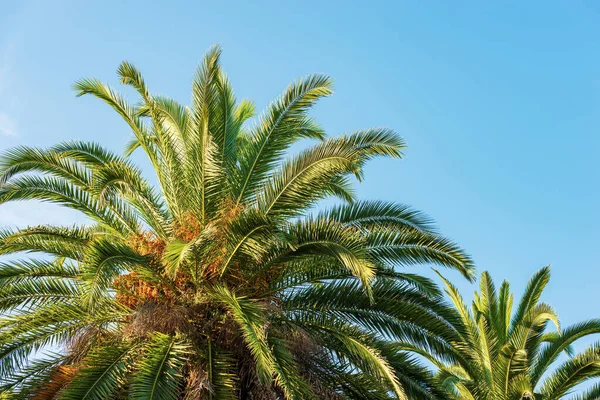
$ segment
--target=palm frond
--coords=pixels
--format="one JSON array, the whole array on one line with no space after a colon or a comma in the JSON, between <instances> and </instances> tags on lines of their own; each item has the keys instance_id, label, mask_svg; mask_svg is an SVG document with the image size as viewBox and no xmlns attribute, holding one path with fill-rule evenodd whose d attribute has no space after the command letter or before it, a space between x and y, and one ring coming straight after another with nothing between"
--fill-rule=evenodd
<instances>
[{"instance_id":1,"label":"palm frond","mask_svg":"<svg viewBox=\"0 0 600 400\"><path fill-rule=\"evenodd\" d=\"M257 371L262 382L268 382L275 373L275 359L273 354L267 343L266 322L266 317L264 307L257 303L244 298L240 298L225 287L216 285L213 289L213 296L227 307L231 312L234 319L241 327L246 344L254 357L256 362Z\"/></svg>"},{"instance_id":2,"label":"palm frond","mask_svg":"<svg viewBox=\"0 0 600 400\"><path fill-rule=\"evenodd\" d=\"M563 329L561 333L553 340L548 343L539 353L536 358L535 363L530 373L532 382L535 386L539 382L543 375L562 352L567 351L574 342L586 336L600 333L600 320L595 319L576 324Z\"/></svg>"},{"instance_id":3,"label":"palm frond","mask_svg":"<svg viewBox=\"0 0 600 400\"><path fill-rule=\"evenodd\" d=\"M544 267L536 272L529 281L513 318L512 326L516 327L529 311L538 302L542 292L549 280L550 276L550 267Z\"/></svg>"},{"instance_id":4,"label":"palm frond","mask_svg":"<svg viewBox=\"0 0 600 400\"><path fill-rule=\"evenodd\" d=\"M331 94L332 81L329 77L321 75L312 75L289 86L279 100L270 105L266 113L261 117L260 121L251 131L248 145L243 148L239 157L240 167L240 175L236 183L235 192L239 202L254 194L261 181L265 178L270 170L279 160L289 146L297 139L306 137L323 139L323 134L306 115L307 110L314 105L318 99Z\"/></svg>"},{"instance_id":5,"label":"palm frond","mask_svg":"<svg viewBox=\"0 0 600 400\"><path fill-rule=\"evenodd\" d=\"M77 372L75 376L69 384L60 395L60 399L67 400L101 400L113 397L114 393L127 384L128 373L132 366L135 359L136 354L135 350L140 347L140 343L121 344L123 343L110 343L98 348L87 355L82 365L77 367Z\"/></svg>"},{"instance_id":6,"label":"palm frond","mask_svg":"<svg viewBox=\"0 0 600 400\"><path fill-rule=\"evenodd\" d=\"M431 263L458 270L466 279L473 280L475 268L472 259L454 242L444 237L432 233L410 229L391 229L384 226L379 226L371 229L366 238L370 255L374 259L379 261L403 266L427 263Z\"/></svg>"},{"instance_id":7,"label":"palm frond","mask_svg":"<svg viewBox=\"0 0 600 400\"><path fill-rule=\"evenodd\" d=\"M8 229L0 230L0 254L4 255L22 252L34 252L77 260L81 260L85 247L94 236L94 229L84 226L62 227L45 225L16 230Z\"/></svg>"},{"instance_id":8,"label":"palm frond","mask_svg":"<svg viewBox=\"0 0 600 400\"><path fill-rule=\"evenodd\" d=\"M352 226L368 229L372 227L384 226L401 229L408 228L412 228L423 231L434 233L433 220L421 212L413 209L408 206L391 202L383 201L358 201L351 204L346 204L335 206L328 210L321 212L321 216Z\"/></svg>"},{"instance_id":9,"label":"palm frond","mask_svg":"<svg viewBox=\"0 0 600 400\"><path fill-rule=\"evenodd\" d=\"M124 244L112 241L105 238L100 238L89 245L86 252L82 268L81 278L85 285L84 303L89 307L93 307L96 301L102 297L106 297L106 291L112 284L114 279L120 274L137 265L143 265L147 262L145 258Z\"/></svg>"},{"instance_id":10,"label":"palm frond","mask_svg":"<svg viewBox=\"0 0 600 400\"><path fill-rule=\"evenodd\" d=\"M581 353L569 359L562 364L545 379L544 383L540 389L540 393L548 399L559 399L569 393L572 388L581 383L593 378L600 377L600 349L598 344L594 344Z\"/></svg>"},{"instance_id":11,"label":"palm frond","mask_svg":"<svg viewBox=\"0 0 600 400\"><path fill-rule=\"evenodd\" d=\"M131 380L130 398L137 400L177 400L182 390L181 384L182 380L181 372L186 360L189 349L184 340L178 337L155 333L149 340L142 357L136 367L136 372Z\"/></svg>"}]
</instances>

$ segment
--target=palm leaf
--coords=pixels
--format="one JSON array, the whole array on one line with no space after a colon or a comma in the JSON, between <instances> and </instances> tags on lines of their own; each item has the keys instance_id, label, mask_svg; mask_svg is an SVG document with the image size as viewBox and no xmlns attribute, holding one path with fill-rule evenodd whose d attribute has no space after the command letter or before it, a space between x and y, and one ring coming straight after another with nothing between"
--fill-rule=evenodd
<instances>
[{"instance_id":1,"label":"palm leaf","mask_svg":"<svg viewBox=\"0 0 600 400\"><path fill-rule=\"evenodd\" d=\"M235 191L239 202L254 194L259 184L293 141L299 138L306 137L323 138L323 133L305 115L306 111L320 98L331 94L332 83L330 78L322 75L314 75L290 85L279 100L270 105L267 111L258 124L251 131L248 145L244 148L239 157L240 167L240 175L237 181Z\"/></svg>"},{"instance_id":2,"label":"palm leaf","mask_svg":"<svg viewBox=\"0 0 600 400\"><path fill-rule=\"evenodd\" d=\"M145 349L144 354L137 365L136 370L131 380L130 398L136 400L177 400L181 391L181 385L182 379L181 372L186 360L186 355L189 349L184 340L178 337L155 333L149 340Z\"/></svg>"},{"instance_id":3,"label":"palm leaf","mask_svg":"<svg viewBox=\"0 0 600 400\"><path fill-rule=\"evenodd\" d=\"M59 395L59 400L99 400L111 398L118 389L123 387L127 383L128 373L133 363L136 349L140 346L138 342L129 344L111 344L102 346L89 354L84 361L84 365L80 367L75 377L68 385L64 391Z\"/></svg>"}]
</instances>

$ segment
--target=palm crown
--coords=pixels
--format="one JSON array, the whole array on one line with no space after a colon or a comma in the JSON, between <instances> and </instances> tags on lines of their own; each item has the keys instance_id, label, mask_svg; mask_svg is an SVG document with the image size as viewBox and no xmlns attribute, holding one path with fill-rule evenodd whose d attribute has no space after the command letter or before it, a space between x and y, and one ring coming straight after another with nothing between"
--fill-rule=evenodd
<instances>
[{"instance_id":1,"label":"palm crown","mask_svg":"<svg viewBox=\"0 0 600 400\"><path fill-rule=\"evenodd\" d=\"M595 344L578 354L574 354L572 347L574 342L586 336L600 333L600 320L590 320L561 329L555 312L550 305L540 302L540 297L550 277L550 269L546 267L538 271L530 280L516 310L512 313L513 297L508 282L504 280L498 292L488 272L483 272L480 282L480 291L475 294L472 311L468 309L456 288L446 280L446 287L455 309L455 317L445 319L452 322L452 333L447 336L454 353L449 364L434 360L440 368L438 380L456 399L487 400L556 400L565 398L580 384L592 378L600 377L600 347ZM600 384L576 396L572 396L570 400L589 400L598 399L600 395ZM566 351L570 357L562 363L557 363L560 355ZM553 325L558 331L549 329Z\"/></svg>"},{"instance_id":2,"label":"palm crown","mask_svg":"<svg viewBox=\"0 0 600 400\"><path fill-rule=\"evenodd\" d=\"M429 398L441 395L432 385L431 375L407 351L408 345L438 351L447 351L439 337L438 291L430 281L416 275L395 271L395 267L431 262L456 269L471 278L472 261L457 245L435 233L428 218L406 206L382 201L357 201L349 177L361 179L364 163L375 156L400 157L405 143L389 129L371 129L329 139L307 112L318 99L331 94L331 79L317 74L291 84L249 129L245 123L255 113L251 101L237 102L219 63L219 47L209 50L193 81L191 107L185 107L170 99L151 95L137 69L125 62L117 69L122 82L133 87L141 97L139 105L130 105L112 89L96 80L81 80L74 85L79 95L90 94L109 104L126 121L134 135L123 158L91 143L68 142L46 149L19 147L6 152L0 164L0 202L35 199L55 203L83 212L92 223L83 226L63 227L46 225L1 232L0 253L33 252L42 256L3 263L0 267L0 379L6 391L22 398L49 399L188 399ZM151 185L126 156L140 148L151 161L158 183ZM296 155L285 156L290 145L305 137L319 142ZM331 195L341 199L341 204L322 211L311 211L317 202ZM49 348L62 349L56 354L32 355Z\"/></svg>"}]
</instances>

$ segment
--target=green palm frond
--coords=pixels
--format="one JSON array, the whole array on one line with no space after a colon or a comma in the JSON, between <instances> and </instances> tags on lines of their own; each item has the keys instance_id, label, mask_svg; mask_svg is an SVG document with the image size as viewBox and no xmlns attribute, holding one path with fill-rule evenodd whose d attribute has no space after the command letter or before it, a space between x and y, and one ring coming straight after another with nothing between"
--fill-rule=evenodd
<instances>
[{"instance_id":1,"label":"green palm frond","mask_svg":"<svg viewBox=\"0 0 600 400\"><path fill-rule=\"evenodd\" d=\"M236 390L237 384L235 375L231 372L235 369L235 360L232 354L225 351L216 351L212 349L212 344L209 344L208 367L210 371L210 375L209 378L212 384L209 396L213 396L214 399L232 400L236 400Z\"/></svg>"},{"instance_id":2,"label":"green palm frond","mask_svg":"<svg viewBox=\"0 0 600 400\"><path fill-rule=\"evenodd\" d=\"M0 255L12 254L22 252L37 252L58 257L70 258L76 260L80 260L87 245L94 235L93 229L86 227L77 227L38 226L19 230L5 229L0 232Z\"/></svg>"},{"instance_id":3,"label":"green palm frond","mask_svg":"<svg viewBox=\"0 0 600 400\"><path fill-rule=\"evenodd\" d=\"M144 353L136 367L136 372L131 381L130 398L137 400L177 400L181 391L182 376L181 372L187 358L186 354L190 349L181 338L156 333L150 338L146 347Z\"/></svg>"},{"instance_id":4,"label":"green palm frond","mask_svg":"<svg viewBox=\"0 0 600 400\"><path fill-rule=\"evenodd\" d=\"M11 279L9 283L0 284L0 312L7 313L14 310L25 309L40 307L47 303L54 304L65 301L67 302L79 299L81 295L80 285L78 281L65 279L62 277L55 277L47 276L43 278L40 276L17 279Z\"/></svg>"},{"instance_id":5,"label":"green palm frond","mask_svg":"<svg viewBox=\"0 0 600 400\"><path fill-rule=\"evenodd\" d=\"M86 304L91 307L100 297L105 296L106 289L110 287L117 276L133 266L138 265L145 265L146 259L126 245L109 240L105 238L100 238L90 244L85 255L81 277L86 287L85 289L86 293L84 297Z\"/></svg>"},{"instance_id":6,"label":"green palm frond","mask_svg":"<svg viewBox=\"0 0 600 400\"><path fill-rule=\"evenodd\" d=\"M569 400L595 400L600 399L600 384L596 384L591 387L582 393L575 396L570 397Z\"/></svg>"},{"instance_id":7,"label":"green palm frond","mask_svg":"<svg viewBox=\"0 0 600 400\"><path fill-rule=\"evenodd\" d=\"M533 383L537 384L543 375L558 357L562 353L568 351L570 346L577 340L586 336L600 333L600 320L589 320L566 328L552 340L541 350L531 371L531 378Z\"/></svg>"},{"instance_id":8,"label":"green palm frond","mask_svg":"<svg viewBox=\"0 0 600 400\"><path fill-rule=\"evenodd\" d=\"M383 357L380 351L374 346L375 342L372 338L366 335L359 330L355 328L350 327L335 320L319 318L303 319L308 329L321 335L326 336L325 340L332 343L338 356L347 359L355 365L359 366L362 370L377 378L396 394L397 398L403 400L407 399L406 394L387 359Z\"/></svg>"},{"instance_id":9,"label":"green palm frond","mask_svg":"<svg viewBox=\"0 0 600 400\"><path fill-rule=\"evenodd\" d=\"M600 377L600 348L598 344L594 344L581 353L574 356L563 363L545 379L540 389L540 393L546 398L554 400L559 399L569 393L577 385L590 379Z\"/></svg>"},{"instance_id":10,"label":"green palm frond","mask_svg":"<svg viewBox=\"0 0 600 400\"><path fill-rule=\"evenodd\" d=\"M135 350L140 347L139 343L122 344L116 343L112 343L103 346L88 354L85 359L83 365L77 372L71 382L60 395L60 399L65 400L85 399L88 400L98 400L112 398L115 392L127 384L128 371L130 370L136 355Z\"/></svg>"},{"instance_id":11,"label":"green palm frond","mask_svg":"<svg viewBox=\"0 0 600 400\"><path fill-rule=\"evenodd\" d=\"M262 116L259 122L251 131L248 145L242 151L239 158L241 172L234 192L237 196L239 202L246 199L249 194L254 194L260 183L292 143L299 138L324 138L323 134L306 115L309 108L313 106L318 99L330 95L332 91L332 82L329 77L320 75L312 75L289 86L279 100L271 104L266 114Z\"/></svg>"},{"instance_id":12,"label":"green palm frond","mask_svg":"<svg viewBox=\"0 0 600 400\"><path fill-rule=\"evenodd\" d=\"M393 229L383 226L379 226L371 229L366 238L370 256L375 259L391 264L404 266L427 263L431 263L456 269L469 280L473 280L475 269L472 260L456 243L444 237L432 233L410 229Z\"/></svg>"},{"instance_id":13,"label":"green palm frond","mask_svg":"<svg viewBox=\"0 0 600 400\"><path fill-rule=\"evenodd\" d=\"M320 254L328 256L341 265L361 280L368 293L370 289L370 283L375 275L375 266L368 253L365 239L359 232L346 228L342 225L330 220L317 218L307 219L291 224L287 233L296 239L294 244L295 249L279 258L284 260L296 258L314 254Z\"/></svg>"},{"instance_id":14,"label":"green palm frond","mask_svg":"<svg viewBox=\"0 0 600 400\"><path fill-rule=\"evenodd\" d=\"M0 393L5 394L7 399L21 399L31 397L40 391L40 389L47 385L52 376L60 368L63 361L63 356L59 354L53 353L51 354L45 354L30 362L27 366L8 375L0 387Z\"/></svg>"},{"instance_id":15,"label":"green palm frond","mask_svg":"<svg viewBox=\"0 0 600 400\"><path fill-rule=\"evenodd\" d=\"M513 318L512 325L515 329L525 316L530 310L530 309L536 305L550 277L550 271L549 267L544 267L535 273L529 281L519 304Z\"/></svg>"},{"instance_id":16,"label":"green palm frond","mask_svg":"<svg viewBox=\"0 0 600 400\"><path fill-rule=\"evenodd\" d=\"M368 229L373 227L384 226L402 228L412 228L423 231L434 232L432 219L420 212L408 206L386 201L358 201L351 204L339 205L321 213L322 217L326 217L351 226L360 227Z\"/></svg>"},{"instance_id":17,"label":"green palm frond","mask_svg":"<svg viewBox=\"0 0 600 400\"><path fill-rule=\"evenodd\" d=\"M12 373L26 366L28 358L35 352L48 346L55 346L66 343L75 338L82 329L97 329L108 324L119 321L122 317L120 311L104 304L97 304L95 315L90 315L73 301L40 305L31 310L21 310L14 312L9 316L4 317L0 325L0 374Z\"/></svg>"},{"instance_id":18,"label":"green palm frond","mask_svg":"<svg viewBox=\"0 0 600 400\"><path fill-rule=\"evenodd\" d=\"M256 361L256 366L259 377L263 382L267 382L275 373L275 358L267 342L267 323L264 306L259 303L253 302L245 298L240 298L226 288L221 286L217 286L213 288L214 293L213 296L230 310L234 319L240 326L246 343Z\"/></svg>"},{"instance_id":19,"label":"green palm frond","mask_svg":"<svg viewBox=\"0 0 600 400\"><path fill-rule=\"evenodd\" d=\"M311 392L310 387L306 381L299 375L297 367L292 354L286 346L284 341L272 337L269 343L273 350L275 375L276 375L275 381L276 385L282 388L285 398L290 399L308 399L306 400L315 399L315 395Z\"/></svg>"}]
</instances>

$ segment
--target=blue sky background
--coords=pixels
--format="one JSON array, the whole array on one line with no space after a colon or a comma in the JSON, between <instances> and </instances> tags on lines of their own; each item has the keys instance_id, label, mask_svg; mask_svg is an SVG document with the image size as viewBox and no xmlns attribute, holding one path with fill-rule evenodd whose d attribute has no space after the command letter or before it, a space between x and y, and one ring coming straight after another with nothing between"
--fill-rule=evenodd
<instances>
[{"instance_id":1,"label":"blue sky background","mask_svg":"<svg viewBox=\"0 0 600 400\"><path fill-rule=\"evenodd\" d=\"M117 86L115 71L121 60L130 60L142 70L152 91L188 102L193 71L209 46L220 42L224 50L223 63L240 98L252 98L260 110L295 78L317 71L332 75L336 82L336 94L320 103L313 113L331 135L374 126L391 126L404 136L409 146L404 160L378 160L367 167L366 181L358 187L359 197L388 199L410 204L435 217L442 232L461 243L473 256L480 270L489 270L497 281L507 277L518 294L534 270L551 262L554 275L544 298L555 306L565 324L599 316L600 178L600 3L592 1L420 2L278 1L232 2L100 1L0 1L0 150L22 144L45 146L73 138L96 141L120 152L129 135L126 125L108 107L91 98L75 98L70 86L77 78L94 76ZM44 223L71 223L82 220L76 215L43 204L0 205L0 226ZM452 273L448 274L469 297L474 287Z\"/></svg>"}]
</instances>

